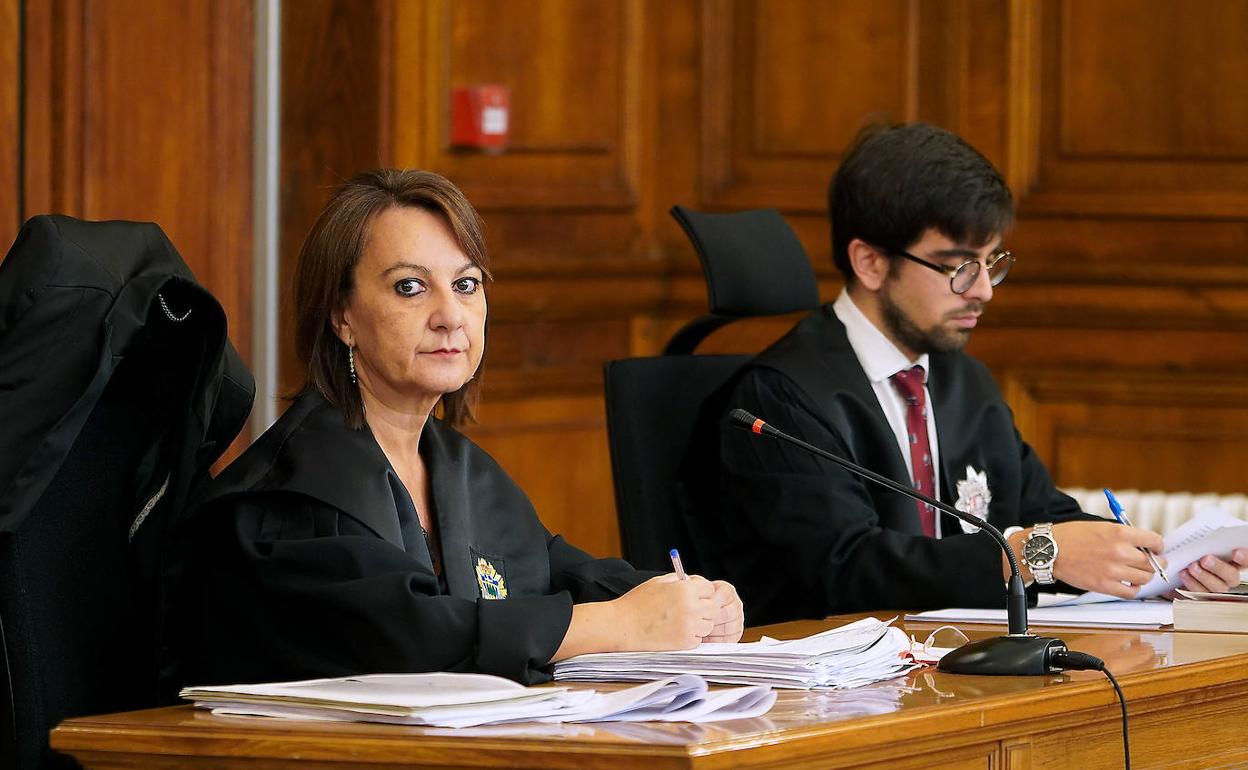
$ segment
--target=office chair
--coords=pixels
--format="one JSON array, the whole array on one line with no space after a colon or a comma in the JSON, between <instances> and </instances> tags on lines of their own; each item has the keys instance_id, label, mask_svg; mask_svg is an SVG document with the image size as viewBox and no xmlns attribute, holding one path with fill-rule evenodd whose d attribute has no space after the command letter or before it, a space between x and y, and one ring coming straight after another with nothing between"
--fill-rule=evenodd
<instances>
[{"instance_id":1,"label":"office chair","mask_svg":"<svg viewBox=\"0 0 1248 770\"><path fill-rule=\"evenodd\" d=\"M27 222L0 269L0 447L0 766L22 770L77 766L48 748L48 731L66 717L154 706L167 699L161 680L175 662L163 652L168 597L178 578L177 520L185 503L247 419L255 389L250 375L226 338L226 321L220 305L199 285L158 227L152 224L83 221L46 215Z\"/></svg>"},{"instance_id":2,"label":"office chair","mask_svg":"<svg viewBox=\"0 0 1248 770\"><path fill-rule=\"evenodd\" d=\"M718 418L716 395L724 392L752 355L693 355L698 344L712 332L738 319L814 310L819 304L817 280L803 248L781 215L774 208L726 214L699 213L676 205L671 212L690 238L701 261L708 286L709 313L689 322L673 336L660 356L606 362L604 375L608 433L623 556L637 568L670 571L669 549L680 548L685 568L712 577L723 575L712 554L698 549L700 525L691 514L697 493L698 464L716 459L690 457L695 437L715 428Z\"/></svg>"}]
</instances>

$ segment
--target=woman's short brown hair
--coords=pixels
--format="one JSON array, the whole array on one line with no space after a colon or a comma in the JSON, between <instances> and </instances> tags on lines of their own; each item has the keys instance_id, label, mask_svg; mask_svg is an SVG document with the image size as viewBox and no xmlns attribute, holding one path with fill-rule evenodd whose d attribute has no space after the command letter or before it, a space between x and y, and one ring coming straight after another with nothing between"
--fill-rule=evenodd
<instances>
[{"instance_id":1,"label":"woman's short brown hair","mask_svg":"<svg viewBox=\"0 0 1248 770\"><path fill-rule=\"evenodd\" d=\"M439 174L418 170L380 169L360 173L338 188L313 225L299 252L295 280L295 350L306 371L300 393L314 387L327 401L341 409L349 426L358 429L364 425L363 405L358 387L350 379L347 361L348 349L335 333L331 320L349 299L354 288L354 271L364 251L373 219L388 208L411 206L443 217L462 251L482 271L487 287L492 278L478 214L457 187ZM442 418L455 425L472 419L479 389L479 378L475 377L458 390L444 395L439 401Z\"/></svg>"}]
</instances>

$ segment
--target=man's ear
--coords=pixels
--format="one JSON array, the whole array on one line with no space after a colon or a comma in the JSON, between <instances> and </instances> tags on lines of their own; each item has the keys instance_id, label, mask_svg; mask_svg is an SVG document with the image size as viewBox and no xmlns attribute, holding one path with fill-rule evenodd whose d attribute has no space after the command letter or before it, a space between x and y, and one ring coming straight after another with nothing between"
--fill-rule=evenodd
<instances>
[{"instance_id":1,"label":"man's ear","mask_svg":"<svg viewBox=\"0 0 1248 770\"><path fill-rule=\"evenodd\" d=\"M877 291L886 279L890 269L891 262L890 258L875 247L860 239L853 239L848 245L848 254L850 263L858 282L866 289L870 291Z\"/></svg>"},{"instance_id":2,"label":"man's ear","mask_svg":"<svg viewBox=\"0 0 1248 770\"><path fill-rule=\"evenodd\" d=\"M354 348L354 337L344 308L340 307L331 312L331 325L335 333L345 346L350 348Z\"/></svg>"}]
</instances>

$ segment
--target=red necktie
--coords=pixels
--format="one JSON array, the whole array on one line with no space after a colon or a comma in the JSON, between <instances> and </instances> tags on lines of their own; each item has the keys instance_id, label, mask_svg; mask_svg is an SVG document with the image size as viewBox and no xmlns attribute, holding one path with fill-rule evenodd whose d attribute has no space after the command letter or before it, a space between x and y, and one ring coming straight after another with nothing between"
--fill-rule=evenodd
<instances>
[{"instance_id":1,"label":"red necktie","mask_svg":"<svg viewBox=\"0 0 1248 770\"><path fill-rule=\"evenodd\" d=\"M919 492L930 497L934 497L934 473L927 425L923 367L917 365L911 369L899 372L890 378L906 403L906 421L914 488ZM916 501L922 531L926 536L935 537L935 510L923 502Z\"/></svg>"}]
</instances>

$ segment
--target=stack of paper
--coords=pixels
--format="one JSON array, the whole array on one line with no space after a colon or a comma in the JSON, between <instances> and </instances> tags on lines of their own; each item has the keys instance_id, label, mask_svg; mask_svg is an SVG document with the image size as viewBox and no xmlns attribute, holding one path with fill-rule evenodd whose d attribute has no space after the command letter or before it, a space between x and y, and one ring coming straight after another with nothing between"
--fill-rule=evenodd
<instances>
[{"instance_id":1,"label":"stack of paper","mask_svg":"<svg viewBox=\"0 0 1248 770\"><path fill-rule=\"evenodd\" d=\"M180 695L219 715L280 717L307 720L380 722L398 724L449 727L464 727L525 721L554 722L621 721L691 721L700 722L757 717L769 711L777 695L767 687L742 687L710 691L706 681L696 676L674 677L612 692L550 687L529 688L500 677L478 674L431 673L425 674L376 675L279 683L185 688Z\"/></svg>"},{"instance_id":2,"label":"stack of paper","mask_svg":"<svg viewBox=\"0 0 1248 770\"><path fill-rule=\"evenodd\" d=\"M856 687L899 676L917 667L905 655L910 651L910 641L901 630L874 618L865 618L854 623L801 639L782 641L767 638L755 643L707 644L685 651L663 652L602 653L577 656L556 664L554 674L558 681L636 681L683 674L694 674L713 682L727 684L757 684L796 689Z\"/></svg>"},{"instance_id":3,"label":"stack of paper","mask_svg":"<svg viewBox=\"0 0 1248 770\"><path fill-rule=\"evenodd\" d=\"M1137 629L1158 629L1174 623L1172 603L1163 600L1143 601L1110 600L1093 603L1077 602L1075 596L1066 594L1040 595L1041 605L1028 610L1028 621L1030 626L1073 627L1107 627ZM1005 609L953 608L905 615L907 621L946 623L993 623L1006 624L1007 618Z\"/></svg>"},{"instance_id":4,"label":"stack of paper","mask_svg":"<svg viewBox=\"0 0 1248 770\"><path fill-rule=\"evenodd\" d=\"M1241 584L1224 593L1196 592L1179 589L1178 592L1183 598L1174 600L1174 624L1175 630L1248 633L1248 586Z\"/></svg>"}]
</instances>

